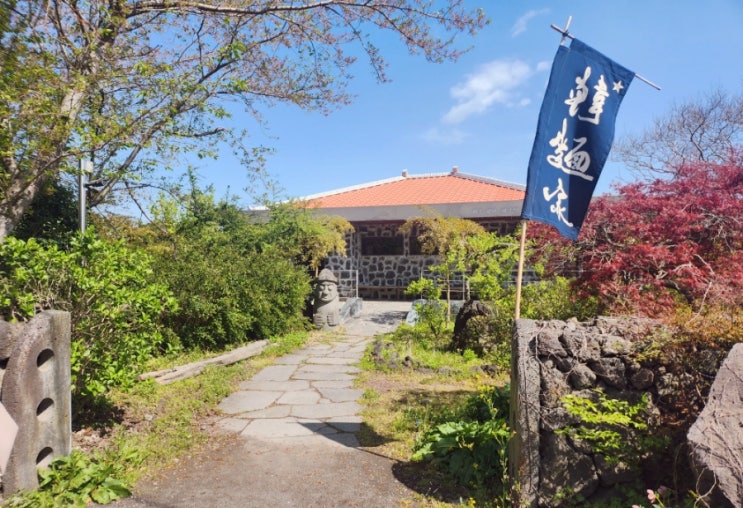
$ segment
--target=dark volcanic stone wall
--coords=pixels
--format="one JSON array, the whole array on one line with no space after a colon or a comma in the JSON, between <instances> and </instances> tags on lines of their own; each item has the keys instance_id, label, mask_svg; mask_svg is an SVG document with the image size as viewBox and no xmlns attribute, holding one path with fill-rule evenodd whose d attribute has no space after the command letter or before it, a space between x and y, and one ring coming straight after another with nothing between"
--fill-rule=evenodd
<instances>
[{"instance_id":1,"label":"dark volcanic stone wall","mask_svg":"<svg viewBox=\"0 0 743 508\"><path fill-rule=\"evenodd\" d=\"M633 478L633 473L621 463L612 465L583 442L571 438L560 430L579 421L564 408L561 399L569 393L595 400L598 388L610 398L636 402L645 392L655 395L667 388L672 379L640 365L633 354L633 340L649 333L649 329L657 325L648 320L632 319L616 319L600 317L591 322L518 320L512 344L511 424L516 433L511 445L511 477L518 482L521 506L558 506L578 496L589 501L610 496L613 489Z\"/></svg>"},{"instance_id":2,"label":"dark volcanic stone wall","mask_svg":"<svg viewBox=\"0 0 743 508\"><path fill-rule=\"evenodd\" d=\"M404 295L404 291L410 283L417 280L427 272L428 268L441 262L438 256L417 254L412 247L411 236L399 232L402 221L392 222L372 222L355 224L355 231L346 237L347 250L343 255L336 254L328 257L325 264L339 279L339 291L343 297L357 296L370 300L400 300L413 299ZM369 237L384 238L399 238L402 243L403 255L362 255L362 240ZM488 230L503 235L512 234L518 224L518 220L498 219L479 219L475 220ZM463 298L462 294L456 294L454 298Z\"/></svg>"}]
</instances>

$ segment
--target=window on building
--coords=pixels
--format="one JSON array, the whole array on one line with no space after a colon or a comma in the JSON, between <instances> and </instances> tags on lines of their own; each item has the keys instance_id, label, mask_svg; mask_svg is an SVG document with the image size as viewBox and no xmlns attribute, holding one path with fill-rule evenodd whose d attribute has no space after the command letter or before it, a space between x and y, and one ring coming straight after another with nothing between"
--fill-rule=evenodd
<instances>
[{"instance_id":1,"label":"window on building","mask_svg":"<svg viewBox=\"0 0 743 508\"><path fill-rule=\"evenodd\" d=\"M411 255L423 255L422 249L422 245L417 236L412 236L408 238L409 244L409 250Z\"/></svg>"},{"instance_id":2,"label":"window on building","mask_svg":"<svg viewBox=\"0 0 743 508\"><path fill-rule=\"evenodd\" d=\"M361 239L361 252L363 256L378 255L403 255L403 237L365 237Z\"/></svg>"}]
</instances>

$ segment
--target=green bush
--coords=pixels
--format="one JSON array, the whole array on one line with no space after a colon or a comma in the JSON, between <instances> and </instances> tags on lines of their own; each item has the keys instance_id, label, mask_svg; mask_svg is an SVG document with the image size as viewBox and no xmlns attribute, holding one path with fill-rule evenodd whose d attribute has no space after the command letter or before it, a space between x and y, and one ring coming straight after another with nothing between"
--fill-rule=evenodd
<instances>
[{"instance_id":1,"label":"green bush","mask_svg":"<svg viewBox=\"0 0 743 508\"><path fill-rule=\"evenodd\" d=\"M24 242L9 236L0 246L0 289L4 295L0 301L0 311L4 319L13 321L24 320L43 310L52 309L70 311L72 324L71 359L73 392L80 397L99 396L112 386L127 388L134 382L140 366L164 345L161 315L177 306L165 285L154 283L150 257L143 252L129 249L123 241L113 242L100 240L92 229L83 236L72 239L69 250L63 251L53 245L41 246L33 239Z\"/></svg>"},{"instance_id":2,"label":"green bush","mask_svg":"<svg viewBox=\"0 0 743 508\"><path fill-rule=\"evenodd\" d=\"M566 320L574 317L581 321L595 317L596 305L595 300L574 298L570 280L562 277L554 278L524 285L522 291L520 317L525 319L546 320ZM495 338L495 343L503 345L505 350L509 348L514 324L515 294L515 288L509 288L508 292L496 300L488 303L494 315L489 321L489 329ZM506 359L511 355L505 354Z\"/></svg>"},{"instance_id":3,"label":"green bush","mask_svg":"<svg viewBox=\"0 0 743 508\"><path fill-rule=\"evenodd\" d=\"M39 469L39 486L38 490L9 498L7 506L17 508L52 507L86 507L92 502L105 505L115 500L131 496L129 488L115 477L122 474L124 467L121 463L114 464L97 457L89 457L75 449L69 456L60 457L54 460L47 469ZM136 461L136 453L126 459Z\"/></svg>"},{"instance_id":4,"label":"green bush","mask_svg":"<svg viewBox=\"0 0 743 508\"><path fill-rule=\"evenodd\" d=\"M498 493L507 495L509 484L507 475L508 467L508 443L511 436L511 431L508 425L508 389L489 387L469 399L465 407L465 417L458 420L441 423L423 433L416 441L413 460L432 460L448 472L461 484L492 496Z\"/></svg>"},{"instance_id":5,"label":"green bush","mask_svg":"<svg viewBox=\"0 0 743 508\"><path fill-rule=\"evenodd\" d=\"M306 329L310 324L304 313L311 292L310 275L311 266L327 251L332 251L338 241L342 241L342 226L331 220L315 220L309 210L293 204L270 206L268 215L257 216L246 214L229 197L216 200L211 189L202 190L197 187L191 173L191 189L177 200L162 196L152 208L153 222L135 229L134 233L145 248L156 255L157 278L174 292L179 303L179 310L168 315L167 324L186 349L217 350L255 340Z\"/></svg>"},{"instance_id":6,"label":"green bush","mask_svg":"<svg viewBox=\"0 0 743 508\"><path fill-rule=\"evenodd\" d=\"M232 235L218 230L202 230L202 234L180 239L177 252L160 257L157 266L160 280L172 289L179 303L179 309L168 316L167 322L185 348L215 350L252 340L265 338L299 329L307 325L303 313L306 296L310 293L309 277L304 270L296 266L289 260L270 250L262 253L241 249Z\"/></svg>"},{"instance_id":7,"label":"green bush","mask_svg":"<svg viewBox=\"0 0 743 508\"><path fill-rule=\"evenodd\" d=\"M564 320L575 317L580 321L592 318L596 315L598 306L596 298L577 298L573 289L571 280L564 277L557 276L552 278L524 285L522 291L521 317L529 319L547 320L551 319Z\"/></svg>"},{"instance_id":8,"label":"green bush","mask_svg":"<svg viewBox=\"0 0 743 508\"><path fill-rule=\"evenodd\" d=\"M413 325L414 333L418 338L418 342L428 348L440 343L443 335L449 327L447 307L447 303L441 301L441 288L436 281L432 279L421 278L416 281L411 282L405 291L406 295L420 297L414 303L414 310L418 317Z\"/></svg>"}]
</instances>

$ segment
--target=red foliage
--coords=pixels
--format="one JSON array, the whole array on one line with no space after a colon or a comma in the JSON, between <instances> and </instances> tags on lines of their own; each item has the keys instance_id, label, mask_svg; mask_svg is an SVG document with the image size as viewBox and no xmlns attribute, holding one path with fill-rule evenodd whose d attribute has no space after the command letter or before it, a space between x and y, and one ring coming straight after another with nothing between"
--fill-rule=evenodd
<instances>
[{"instance_id":1,"label":"red foliage","mask_svg":"<svg viewBox=\"0 0 743 508\"><path fill-rule=\"evenodd\" d=\"M536 244L552 245L550 266L563 267L572 259L580 270L577 285L579 292L598 296L602 312L640 314L650 316L661 316L682 302L697 308L706 303L726 305L743 305L743 168L743 156L739 155L722 164L696 163L678 168L673 178L631 184L617 188L618 195L598 198L592 204L576 244L557 239L555 229L539 224L530 229L533 236L540 236Z\"/></svg>"}]
</instances>

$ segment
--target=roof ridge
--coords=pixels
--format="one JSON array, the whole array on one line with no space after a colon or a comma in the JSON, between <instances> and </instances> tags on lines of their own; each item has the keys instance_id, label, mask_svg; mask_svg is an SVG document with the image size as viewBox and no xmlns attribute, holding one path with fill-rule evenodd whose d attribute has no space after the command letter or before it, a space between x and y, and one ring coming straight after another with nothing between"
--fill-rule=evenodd
<instances>
[{"instance_id":1,"label":"roof ridge","mask_svg":"<svg viewBox=\"0 0 743 508\"><path fill-rule=\"evenodd\" d=\"M443 177L447 176L451 176L451 172L444 172L440 173L424 173L413 175L409 174L405 177L403 178L409 179L422 178Z\"/></svg>"}]
</instances>

